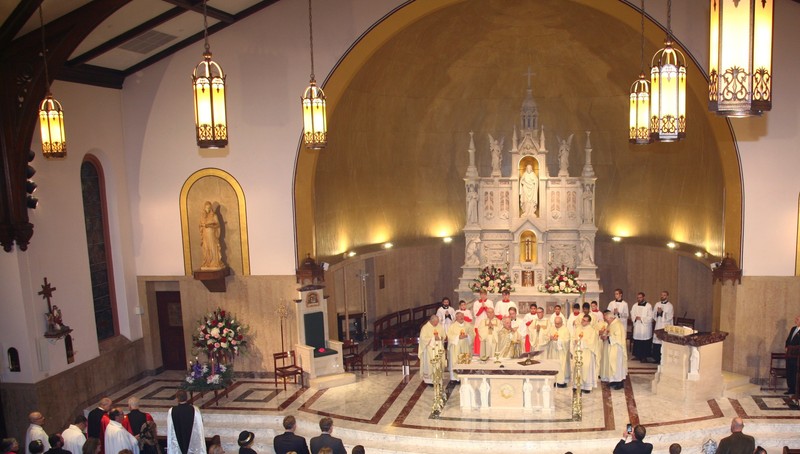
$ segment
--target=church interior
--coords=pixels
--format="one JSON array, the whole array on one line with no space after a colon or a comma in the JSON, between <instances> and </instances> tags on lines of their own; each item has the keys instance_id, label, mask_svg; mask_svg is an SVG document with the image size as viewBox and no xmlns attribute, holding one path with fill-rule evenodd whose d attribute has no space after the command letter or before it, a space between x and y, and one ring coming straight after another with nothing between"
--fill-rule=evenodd
<instances>
[{"instance_id":1,"label":"church interior","mask_svg":"<svg viewBox=\"0 0 800 454\"><path fill-rule=\"evenodd\" d=\"M219 307L248 327L246 349L231 359L236 380L227 393L194 395L209 430L221 434L227 451L233 449L239 429L256 432L256 451L270 452L284 415L295 414L300 436L316 436L319 416L331 416L347 447L364 444L369 452L436 452L456 446L464 452L486 452L501 439L511 447L546 453L611 451L627 422L642 423L658 453L677 441L688 451L727 435L731 417L743 417L746 431L771 452L800 445L800 411L770 382L771 353L780 353L797 314L800 289L800 183L793 168L800 165L800 119L799 0L774 0L771 110L737 119L708 111L710 2L691 0L644 0L604 0L53 0L12 0L0 4L1 119L0 300L4 321L0 336L0 396L3 437L24 438L29 411L42 411L47 433L62 431L74 416L107 395L122 406L134 394L162 427L190 362L204 360L193 345L199 322ZM523 136L525 110L534 109L541 140L539 175L585 177L589 161L594 194L591 230L591 266L598 279L592 294L604 309L619 287L630 305L640 291L653 303L667 289L677 317L690 319L699 333L727 332L718 356L728 390L718 396L677 402L650 389L658 365L631 363L622 392L604 385L583 398L583 419L573 420L571 392L555 390L553 415L463 412L458 406L458 384L447 385L448 401L436 419L429 416L434 391L420 379L419 365L382 367L380 351L371 349L376 320L460 296L460 281L470 260L469 167L483 180L517 178L511 143ZM686 135L680 141L630 144L627 125L631 82L648 69L669 32L686 59ZM312 341L303 307L322 308L317 327L337 342L357 336L366 367L340 386L273 382L275 354ZM192 76L206 50L225 71L227 140L220 148L199 147L194 126ZM327 145L316 150L304 145L301 95L314 77L327 100ZM63 106L67 151L54 158L44 157L37 109L49 93ZM559 266L543 240L535 256L513 241L500 264ZM581 300L523 291L520 275L511 299L548 305ZM503 161L493 163L491 140L502 139ZM559 141L571 141L568 163L558 160ZM320 269L307 281L302 273L310 257ZM491 248L491 235L486 234L482 254Z\"/></svg>"}]
</instances>

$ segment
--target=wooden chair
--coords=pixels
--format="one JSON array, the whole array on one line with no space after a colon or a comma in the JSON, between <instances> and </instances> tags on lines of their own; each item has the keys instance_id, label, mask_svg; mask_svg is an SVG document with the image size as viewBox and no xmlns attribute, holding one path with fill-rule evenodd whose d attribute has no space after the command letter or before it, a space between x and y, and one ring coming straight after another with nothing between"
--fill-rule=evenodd
<instances>
[{"instance_id":1,"label":"wooden chair","mask_svg":"<svg viewBox=\"0 0 800 454\"><path fill-rule=\"evenodd\" d=\"M299 375L301 388L303 385L303 368L297 365L295 351L286 352L273 353L275 376L275 385L277 388L277 382L279 377L283 379L284 390L287 390L286 382L289 377L293 377L295 385L297 382L297 378ZM279 362L281 363L279 367Z\"/></svg>"},{"instance_id":2,"label":"wooden chair","mask_svg":"<svg viewBox=\"0 0 800 454\"><path fill-rule=\"evenodd\" d=\"M784 446L783 449L782 453L785 454L800 454L800 448L789 448L788 446Z\"/></svg>"},{"instance_id":3,"label":"wooden chair","mask_svg":"<svg viewBox=\"0 0 800 454\"><path fill-rule=\"evenodd\" d=\"M391 339L382 339L382 350L381 354L382 366L387 376L388 374L388 365L391 363L395 363L399 362L402 366L407 364L407 357L404 339L398 338Z\"/></svg>"},{"instance_id":4,"label":"wooden chair","mask_svg":"<svg viewBox=\"0 0 800 454\"><path fill-rule=\"evenodd\" d=\"M346 371L349 370L353 371L359 366L362 374L364 373L363 353L359 352L359 344L352 339L346 339L343 343L343 364Z\"/></svg>"},{"instance_id":5,"label":"wooden chair","mask_svg":"<svg viewBox=\"0 0 800 454\"><path fill-rule=\"evenodd\" d=\"M765 389L773 390L777 390L777 380L783 378L783 379L787 378L786 357L786 353L771 353L768 387Z\"/></svg>"},{"instance_id":6,"label":"wooden chair","mask_svg":"<svg viewBox=\"0 0 800 454\"><path fill-rule=\"evenodd\" d=\"M404 339L404 343L406 347L406 354L407 360L409 364L413 361L419 360L418 350L419 344L419 337L408 337Z\"/></svg>"},{"instance_id":7,"label":"wooden chair","mask_svg":"<svg viewBox=\"0 0 800 454\"><path fill-rule=\"evenodd\" d=\"M695 328L695 319L691 318L676 317L675 321L675 325L688 327L694 330Z\"/></svg>"}]
</instances>

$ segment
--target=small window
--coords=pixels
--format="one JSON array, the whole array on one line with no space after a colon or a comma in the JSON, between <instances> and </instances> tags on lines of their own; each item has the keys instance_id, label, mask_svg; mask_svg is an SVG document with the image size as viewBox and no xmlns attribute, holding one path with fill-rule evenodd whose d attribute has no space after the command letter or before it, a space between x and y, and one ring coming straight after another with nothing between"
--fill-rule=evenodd
<instances>
[{"instance_id":1,"label":"small window","mask_svg":"<svg viewBox=\"0 0 800 454\"><path fill-rule=\"evenodd\" d=\"M11 372L19 372L21 371L19 359L19 355L17 349L12 347L8 349L8 356L9 368Z\"/></svg>"}]
</instances>

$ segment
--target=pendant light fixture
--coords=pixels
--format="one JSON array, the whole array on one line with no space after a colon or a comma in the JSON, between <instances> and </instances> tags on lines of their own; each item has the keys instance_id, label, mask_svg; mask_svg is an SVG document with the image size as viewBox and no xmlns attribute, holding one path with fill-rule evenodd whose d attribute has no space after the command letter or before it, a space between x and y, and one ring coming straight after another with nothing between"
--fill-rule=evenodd
<instances>
[{"instance_id":1,"label":"pendant light fixture","mask_svg":"<svg viewBox=\"0 0 800 454\"><path fill-rule=\"evenodd\" d=\"M301 100L302 104L304 127L304 142L307 148L314 149L323 149L327 144L327 129L326 104L324 92L317 86L314 71L313 38L312 9L311 0L309 0L309 20L311 70L309 87L307 87Z\"/></svg>"},{"instance_id":2,"label":"pendant light fixture","mask_svg":"<svg viewBox=\"0 0 800 454\"><path fill-rule=\"evenodd\" d=\"M650 135L653 140L663 142L673 142L686 138L686 61L684 55L678 50L673 47L673 37L671 31L671 0L668 0L667 33L663 48L656 52L651 62Z\"/></svg>"},{"instance_id":3,"label":"pendant light fixture","mask_svg":"<svg viewBox=\"0 0 800 454\"><path fill-rule=\"evenodd\" d=\"M739 117L759 115L764 111L771 111L772 91L772 55L774 0L710 0L709 110L720 115Z\"/></svg>"},{"instance_id":4,"label":"pendant light fixture","mask_svg":"<svg viewBox=\"0 0 800 454\"><path fill-rule=\"evenodd\" d=\"M42 37L42 53L44 68L45 83L47 86L47 93L39 108L39 116L43 156L47 159L61 159L66 157L67 149L65 135L64 118L62 106L52 95L50 91L50 83L47 59L47 50L45 40L45 31L41 4L39 7L40 25Z\"/></svg>"},{"instance_id":5,"label":"pendant light fixture","mask_svg":"<svg viewBox=\"0 0 800 454\"><path fill-rule=\"evenodd\" d=\"M641 0L641 38L640 61L640 73L637 80L631 85L630 97L630 122L629 139L630 143L642 145L652 143L649 127L650 105L650 83L644 71L644 0Z\"/></svg>"},{"instance_id":6,"label":"pendant light fixture","mask_svg":"<svg viewBox=\"0 0 800 454\"><path fill-rule=\"evenodd\" d=\"M201 148L225 148L228 143L228 132L226 120L226 109L225 76L221 68L212 58L208 37L208 28L206 0L203 0L204 36L204 42L205 50L203 54L203 60L198 64L193 73L192 80L194 95L195 120L197 145Z\"/></svg>"}]
</instances>

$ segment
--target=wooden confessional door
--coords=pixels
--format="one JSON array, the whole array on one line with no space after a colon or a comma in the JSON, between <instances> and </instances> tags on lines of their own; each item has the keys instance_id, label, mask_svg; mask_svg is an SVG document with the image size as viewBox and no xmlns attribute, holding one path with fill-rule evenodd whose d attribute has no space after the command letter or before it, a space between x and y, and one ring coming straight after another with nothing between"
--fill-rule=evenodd
<instances>
[{"instance_id":1,"label":"wooden confessional door","mask_svg":"<svg viewBox=\"0 0 800 454\"><path fill-rule=\"evenodd\" d=\"M156 299L158 314L158 323L163 365L164 369L169 370L185 370L187 365L182 318L180 292L176 291L160 291L156 293Z\"/></svg>"}]
</instances>

